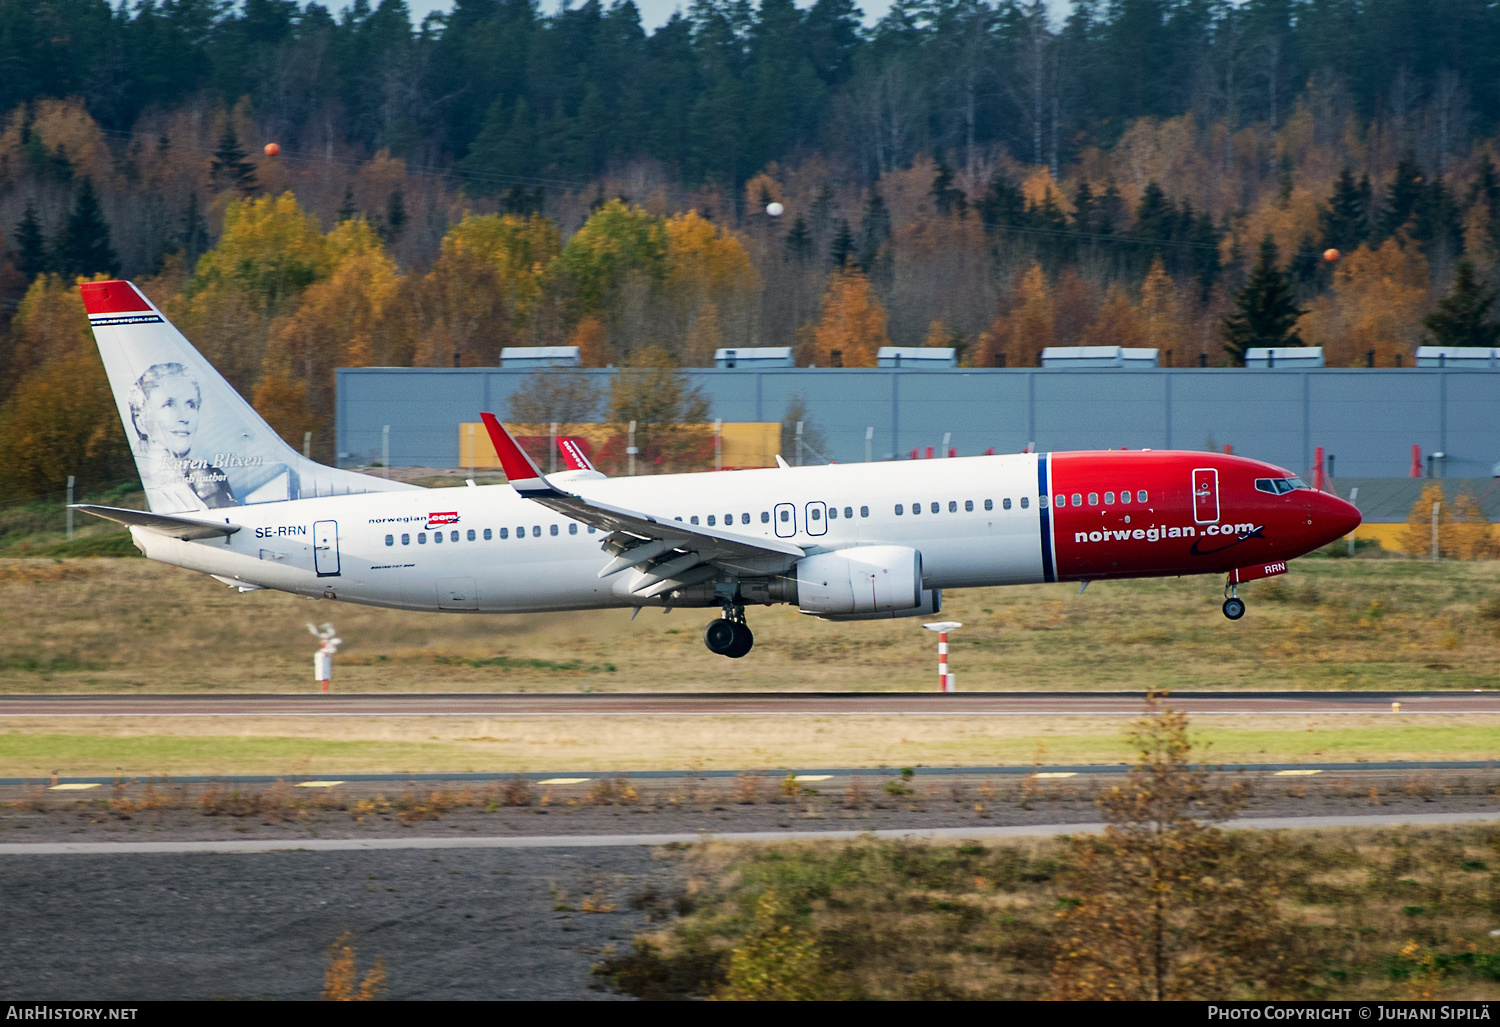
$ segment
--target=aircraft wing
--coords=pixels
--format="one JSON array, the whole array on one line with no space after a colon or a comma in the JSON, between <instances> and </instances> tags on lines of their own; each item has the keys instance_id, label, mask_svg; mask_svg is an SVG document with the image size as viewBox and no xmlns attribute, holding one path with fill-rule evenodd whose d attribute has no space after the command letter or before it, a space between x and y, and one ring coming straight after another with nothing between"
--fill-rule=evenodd
<instances>
[{"instance_id":1,"label":"aircraft wing","mask_svg":"<svg viewBox=\"0 0 1500 1027\"><path fill-rule=\"evenodd\" d=\"M132 527L140 527L156 533L184 540L199 540L218 537L227 537L241 530L240 526L227 523L216 523L183 516L160 514L137 510L89 504L74 504L71 508Z\"/></svg>"},{"instance_id":2,"label":"aircraft wing","mask_svg":"<svg viewBox=\"0 0 1500 1027\"><path fill-rule=\"evenodd\" d=\"M506 474L518 494L580 522L609 533L600 547L615 558L600 571L600 578L638 567L643 580L636 582L631 593L646 598L712 578L715 568L754 574L780 573L806 555L802 547L781 539L744 535L622 508L565 491L548 480L491 413L481 414Z\"/></svg>"}]
</instances>

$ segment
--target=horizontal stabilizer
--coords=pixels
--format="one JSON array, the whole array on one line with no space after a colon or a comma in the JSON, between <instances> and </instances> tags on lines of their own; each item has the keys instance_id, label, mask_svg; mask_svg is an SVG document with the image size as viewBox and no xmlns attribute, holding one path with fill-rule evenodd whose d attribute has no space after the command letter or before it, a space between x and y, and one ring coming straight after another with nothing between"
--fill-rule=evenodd
<instances>
[{"instance_id":1,"label":"horizontal stabilizer","mask_svg":"<svg viewBox=\"0 0 1500 1027\"><path fill-rule=\"evenodd\" d=\"M138 510L87 504L76 504L69 508L81 511L131 527L138 527L163 535L184 540L199 540L233 535L241 530L240 526L227 523L217 523L199 520L187 517L152 513Z\"/></svg>"}]
</instances>

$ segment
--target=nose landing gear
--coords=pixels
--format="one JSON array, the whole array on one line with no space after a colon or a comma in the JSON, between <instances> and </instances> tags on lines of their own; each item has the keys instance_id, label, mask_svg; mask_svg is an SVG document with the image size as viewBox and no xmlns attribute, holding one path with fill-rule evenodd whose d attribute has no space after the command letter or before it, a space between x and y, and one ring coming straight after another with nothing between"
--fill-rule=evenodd
<instances>
[{"instance_id":1,"label":"nose landing gear","mask_svg":"<svg viewBox=\"0 0 1500 1027\"><path fill-rule=\"evenodd\" d=\"M729 658L738 659L748 654L753 646L753 634L745 621L743 606L735 603L724 603L724 617L710 622L705 629L704 640L709 651Z\"/></svg>"},{"instance_id":2,"label":"nose landing gear","mask_svg":"<svg viewBox=\"0 0 1500 1027\"><path fill-rule=\"evenodd\" d=\"M1246 604L1237 595L1237 585L1230 583L1226 585L1225 593L1226 597L1222 609L1224 616L1232 621L1238 620L1243 617L1246 611Z\"/></svg>"}]
</instances>

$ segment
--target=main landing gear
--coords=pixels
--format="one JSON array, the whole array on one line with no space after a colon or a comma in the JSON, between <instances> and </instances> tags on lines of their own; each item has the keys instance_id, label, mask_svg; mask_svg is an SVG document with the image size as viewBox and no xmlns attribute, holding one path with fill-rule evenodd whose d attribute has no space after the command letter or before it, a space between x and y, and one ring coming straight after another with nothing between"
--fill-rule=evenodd
<instances>
[{"instance_id":1,"label":"main landing gear","mask_svg":"<svg viewBox=\"0 0 1500 1027\"><path fill-rule=\"evenodd\" d=\"M1222 607L1225 617L1233 621L1238 620L1243 617L1246 611L1246 604L1237 595L1237 585L1231 583L1226 585L1225 593L1226 597Z\"/></svg>"},{"instance_id":2,"label":"main landing gear","mask_svg":"<svg viewBox=\"0 0 1500 1027\"><path fill-rule=\"evenodd\" d=\"M710 622L705 629L704 638L707 648L713 653L736 659L743 657L750 652L754 641L753 634L745 621L743 606L731 603L724 603L724 617Z\"/></svg>"}]
</instances>

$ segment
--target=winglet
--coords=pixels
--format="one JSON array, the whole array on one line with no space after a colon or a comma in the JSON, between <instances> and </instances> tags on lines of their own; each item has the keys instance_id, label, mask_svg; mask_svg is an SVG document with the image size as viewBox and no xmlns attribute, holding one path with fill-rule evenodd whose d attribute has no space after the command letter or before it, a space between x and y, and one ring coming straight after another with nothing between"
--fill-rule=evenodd
<instances>
[{"instance_id":1,"label":"winglet","mask_svg":"<svg viewBox=\"0 0 1500 1027\"><path fill-rule=\"evenodd\" d=\"M504 471L512 486L522 495L532 491L553 492L552 488L535 464L492 413L482 412L480 416L489 434Z\"/></svg>"},{"instance_id":2,"label":"winglet","mask_svg":"<svg viewBox=\"0 0 1500 1027\"><path fill-rule=\"evenodd\" d=\"M563 456L567 469L574 471L596 471L576 439L564 437L557 438L557 444Z\"/></svg>"}]
</instances>

